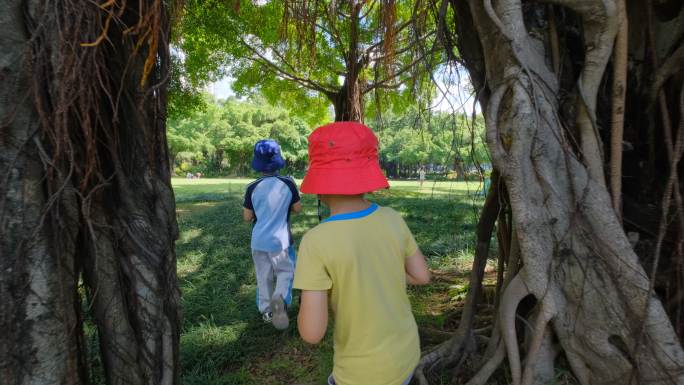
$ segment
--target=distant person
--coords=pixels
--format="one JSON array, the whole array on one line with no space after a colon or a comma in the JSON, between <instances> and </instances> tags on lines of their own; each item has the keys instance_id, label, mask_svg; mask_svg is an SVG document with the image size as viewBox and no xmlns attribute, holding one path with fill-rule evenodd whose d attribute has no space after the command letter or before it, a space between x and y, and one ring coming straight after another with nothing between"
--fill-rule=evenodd
<instances>
[{"instance_id":1,"label":"distant person","mask_svg":"<svg viewBox=\"0 0 684 385\"><path fill-rule=\"evenodd\" d=\"M420 187L422 188L424 182L426 177L426 172L424 168L422 166L419 170L419 177Z\"/></svg>"},{"instance_id":2,"label":"distant person","mask_svg":"<svg viewBox=\"0 0 684 385\"><path fill-rule=\"evenodd\" d=\"M192 173L188 172L186 175L186 179L190 180L194 179L194 175Z\"/></svg>"},{"instance_id":3,"label":"distant person","mask_svg":"<svg viewBox=\"0 0 684 385\"><path fill-rule=\"evenodd\" d=\"M251 164L253 169L262 173L262 176L247 186L244 202L243 217L245 221L254 222L251 241L251 247L257 282L257 306L265 322L272 322L275 328L282 330L287 328L289 324L286 306L290 305L292 298L292 284L296 257L293 246L289 222L290 212L301 212L301 204L296 184L292 178L278 175L278 170L285 166L277 141L268 139L258 141L254 147L253 159Z\"/></svg>"},{"instance_id":4,"label":"distant person","mask_svg":"<svg viewBox=\"0 0 684 385\"><path fill-rule=\"evenodd\" d=\"M379 206L366 200L363 194L390 187L378 164L377 139L369 128L357 122L337 122L317 128L309 137L310 166L302 184L302 193L317 194L321 201L330 208L331 215L304 235L299 248L299 257L295 274L294 287L302 290L298 324L299 333L305 341L314 344L320 342L326 332L328 324L328 304L332 307L334 318L334 367L327 384L362 385L407 385L420 358L419 336L406 290L406 284L427 284L430 280L430 274L423 256L403 218L393 209Z\"/></svg>"},{"instance_id":5,"label":"distant person","mask_svg":"<svg viewBox=\"0 0 684 385\"><path fill-rule=\"evenodd\" d=\"M197 178L195 179L200 179L202 175L202 173L198 172L197 172L195 176Z\"/></svg>"}]
</instances>

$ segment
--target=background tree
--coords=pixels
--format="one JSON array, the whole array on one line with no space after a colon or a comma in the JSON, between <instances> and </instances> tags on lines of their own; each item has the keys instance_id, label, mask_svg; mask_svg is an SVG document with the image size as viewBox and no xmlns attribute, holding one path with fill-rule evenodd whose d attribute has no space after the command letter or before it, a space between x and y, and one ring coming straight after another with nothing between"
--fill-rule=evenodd
<instances>
[{"instance_id":1,"label":"background tree","mask_svg":"<svg viewBox=\"0 0 684 385\"><path fill-rule=\"evenodd\" d=\"M285 109L271 106L260 98L256 97L249 101L240 101L233 98L223 101L217 101L206 95L205 107L203 111L192 112L189 116L169 119L169 146L171 161L177 175L182 175L187 172L201 172L208 176L235 175L245 175L251 172L250 164L254 145L259 139L272 138L280 142L282 154L286 160L286 171L303 171L308 158L307 145L307 137L312 129L302 119L295 117Z\"/></svg>"},{"instance_id":2,"label":"background tree","mask_svg":"<svg viewBox=\"0 0 684 385\"><path fill-rule=\"evenodd\" d=\"M580 384L678 384L684 382L684 353L672 322L681 326L683 219L678 174L684 139L684 91L681 74L673 68L681 68L684 7L680 1L639 2L566 0L545 2L444 0L450 9L444 21L471 75L485 113L487 139L496 171L478 226L478 243L469 292L458 329L452 338L423 357L416 376L425 385L432 370L474 361L475 374L469 376L468 384L484 384L506 358L513 384L548 384L554 377L556 364L565 361ZM484 267L495 222L500 248L495 325L486 346L478 346L472 326L481 296ZM624 222L619 221L619 203L614 206L603 175L608 167L606 153L624 152L625 177L614 171L611 176L624 182L622 191L613 191L613 196L623 196ZM625 116L624 139L617 128L622 112ZM623 99L623 72L627 72L626 104ZM608 91L612 76L617 79L614 92ZM631 34L624 43L627 20ZM605 130L618 116L613 131ZM617 30L622 31L614 52ZM613 67L607 66L614 54L616 58ZM524 326L516 320L526 319Z\"/></svg>"},{"instance_id":3,"label":"background tree","mask_svg":"<svg viewBox=\"0 0 684 385\"><path fill-rule=\"evenodd\" d=\"M168 41L171 2L143 1L89 3L5 0L0 11L0 77L3 85L0 89L0 170L2 177L0 184L0 304L0 382L7 384L85 384L91 382L90 364L94 359L84 345L84 317L94 320L98 332L101 362L107 384L179 384L178 372L179 315L174 244L177 231L165 133L166 89L170 60Z\"/></svg>"},{"instance_id":4,"label":"background tree","mask_svg":"<svg viewBox=\"0 0 684 385\"><path fill-rule=\"evenodd\" d=\"M415 106L407 109L400 114L386 113L382 125L373 122L369 125L376 131L380 141L380 159L382 167L390 177L414 177L419 167L431 165L430 171L443 177L452 177L463 178L466 169L479 176L491 162L484 139L484 123L480 115L473 123L465 114L440 111L428 111L419 113ZM456 173L450 174L453 169Z\"/></svg>"},{"instance_id":5,"label":"background tree","mask_svg":"<svg viewBox=\"0 0 684 385\"><path fill-rule=\"evenodd\" d=\"M300 175L304 173L308 158L307 138L313 127L284 108L271 106L258 96L252 96L247 102L231 98L221 101L214 100L211 96L205 95L205 110L192 112L188 117L174 117L169 120L168 131L170 157L176 176L200 172L207 176L247 175L252 172L250 164L254 142L267 137L276 139L286 160L285 172ZM473 122L464 115L435 111L418 112L416 108L411 108L398 115L389 112L385 114L382 125L374 120L370 126L376 131L381 143L380 156L382 165L389 177L413 177L420 165L430 165L431 172L441 177L464 177L464 169L468 169L474 176L481 173L490 162L484 139L484 126L481 116ZM449 174L458 160L458 175Z\"/></svg>"},{"instance_id":6,"label":"background tree","mask_svg":"<svg viewBox=\"0 0 684 385\"><path fill-rule=\"evenodd\" d=\"M237 1L232 4L225 2L187 1L183 20L178 29L177 45L190 72L211 72L221 68L236 79L234 87L239 93L257 89L272 103L284 103L294 110L325 112L329 102L334 108L336 120L362 120L364 116L364 100L375 91L375 99L380 100L388 93L401 94L407 97L427 82L426 72L422 70L426 62L438 64L442 55L436 48L435 28L431 23L429 2L417 1L372 1L346 0L342 1L271 1L265 2ZM194 65L205 58L205 65ZM207 46L211 46L211 55L207 54Z\"/></svg>"}]
</instances>

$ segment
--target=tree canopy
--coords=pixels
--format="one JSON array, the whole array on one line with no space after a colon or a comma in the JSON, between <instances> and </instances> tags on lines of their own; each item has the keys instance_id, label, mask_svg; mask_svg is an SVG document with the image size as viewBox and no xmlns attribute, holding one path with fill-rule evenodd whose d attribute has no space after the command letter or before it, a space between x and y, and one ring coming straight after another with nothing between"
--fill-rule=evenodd
<instances>
[{"instance_id":1,"label":"tree canopy","mask_svg":"<svg viewBox=\"0 0 684 385\"><path fill-rule=\"evenodd\" d=\"M373 98L375 105L399 103L408 106L417 92L434 92L425 67L437 65L447 55L437 48L436 30L431 13L436 11L429 2L397 1L361 1L317 2L276 1L260 2L244 1L231 4L226 2L190 0L185 4L183 17L176 29L175 40L178 86L171 98L186 95L180 85L200 86L225 74L235 78L234 88L238 94L243 95L257 91L270 102L281 104L307 118L315 120L325 116L331 102L335 111L336 120L361 120L365 113L364 100Z\"/></svg>"}]
</instances>

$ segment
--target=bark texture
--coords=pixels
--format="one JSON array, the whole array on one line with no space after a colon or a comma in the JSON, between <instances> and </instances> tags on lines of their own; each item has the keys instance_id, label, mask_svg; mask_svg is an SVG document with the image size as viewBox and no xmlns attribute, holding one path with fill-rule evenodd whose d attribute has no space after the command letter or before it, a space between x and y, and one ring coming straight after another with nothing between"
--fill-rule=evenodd
<instances>
[{"instance_id":1,"label":"bark texture","mask_svg":"<svg viewBox=\"0 0 684 385\"><path fill-rule=\"evenodd\" d=\"M360 73L367 65L368 58L360 55L359 38L359 31L360 15L364 2L349 1L350 13L350 19L349 44L347 57L345 57L346 75L343 85L335 92L326 93L333 106L335 114L335 121L363 121L363 89L364 85L360 80Z\"/></svg>"},{"instance_id":2,"label":"bark texture","mask_svg":"<svg viewBox=\"0 0 684 385\"><path fill-rule=\"evenodd\" d=\"M327 94L328 98L333 105L335 116L335 121L363 121L363 96L361 92L362 85L358 78L358 74L352 74L347 77L342 87L337 92ZM356 67L354 71L359 70ZM357 77L350 77L354 75Z\"/></svg>"},{"instance_id":3,"label":"bark texture","mask_svg":"<svg viewBox=\"0 0 684 385\"><path fill-rule=\"evenodd\" d=\"M179 306L174 245L177 232L165 134L166 79L168 74L168 6L158 1L94 4L48 1L6 1L0 14L0 83L0 234L0 304L0 377L1 384L83 384L91 382L87 352L83 345L83 317L89 312L96 323L105 378L108 384L178 384Z\"/></svg>"},{"instance_id":4,"label":"bark texture","mask_svg":"<svg viewBox=\"0 0 684 385\"><path fill-rule=\"evenodd\" d=\"M606 165L601 125L610 119L611 96L601 94L619 23L616 3L612 0L557 0L535 4L514 0L452 0L459 48L481 98L487 127L487 139L495 168L500 172L512 212L513 235L508 246L508 261L494 331L480 360L479 371L468 384L484 384L506 357L513 384L547 384L554 378L553 361L558 351L564 356L580 384L684 384L684 352L667 313L654 289L659 251L651 263L654 273L649 275L628 240L608 193L604 175ZM447 354L425 354L422 369L432 362L442 362L442 367L464 361L465 353L451 354L459 347L463 353L463 341L449 341L438 349ZM665 197L673 193L681 149L671 140L672 155ZM531 295L536 300L533 310L523 312L520 303ZM668 52L676 52L677 45L664 40ZM516 319L527 317L526 327L516 327ZM421 384L430 383L419 373ZM666 201L663 218L669 216ZM471 280L471 289L480 282Z\"/></svg>"}]
</instances>

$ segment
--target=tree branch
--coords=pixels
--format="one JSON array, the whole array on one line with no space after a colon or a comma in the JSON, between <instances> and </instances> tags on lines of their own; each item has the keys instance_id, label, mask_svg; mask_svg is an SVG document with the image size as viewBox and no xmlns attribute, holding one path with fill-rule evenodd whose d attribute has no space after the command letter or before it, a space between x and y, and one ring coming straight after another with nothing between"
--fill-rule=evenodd
<instances>
[{"instance_id":1,"label":"tree branch","mask_svg":"<svg viewBox=\"0 0 684 385\"><path fill-rule=\"evenodd\" d=\"M434 50L430 50L423 55L413 61L399 70L395 72L386 78L375 82L370 84L362 91L364 94L374 89L379 88L394 88L398 87L403 83L392 84L388 84L402 75L406 72L413 68L421 61L434 52Z\"/></svg>"},{"instance_id":2,"label":"tree branch","mask_svg":"<svg viewBox=\"0 0 684 385\"><path fill-rule=\"evenodd\" d=\"M378 62L382 62L383 60L389 56L393 56L400 55L414 48L418 43L419 42L415 41L414 42L399 50L397 50L390 55L390 54L377 57L374 57L373 60ZM419 40L423 40L428 38L435 34L435 31L431 31L431 32L419 38Z\"/></svg>"},{"instance_id":3,"label":"tree branch","mask_svg":"<svg viewBox=\"0 0 684 385\"><path fill-rule=\"evenodd\" d=\"M338 34L334 33L333 31L322 24L316 22L315 26L321 30L326 33L334 40L337 45L336 49L337 48L343 51L342 53L346 55L346 51L344 51L344 45L340 38ZM330 25L334 27L332 24Z\"/></svg>"},{"instance_id":4,"label":"tree branch","mask_svg":"<svg viewBox=\"0 0 684 385\"><path fill-rule=\"evenodd\" d=\"M327 19L330 26L331 34L334 38L338 44L338 48L342 54L342 57L346 58L348 57L348 53L345 48L345 45L341 38L341 35L339 31L336 27L335 18L331 13L326 11L327 12L323 12Z\"/></svg>"},{"instance_id":5,"label":"tree branch","mask_svg":"<svg viewBox=\"0 0 684 385\"><path fill-rule=\"evenodd\" d=\"M267 69L289 80L294 81L307 88L327 94L337 92L333 87L328 87L312 80L304 78L287 71L271 61L255 48L248 44L244 39L240 38L243 45L255 55L259 58L251 57L249 59L260 64ZM274 49L274 51L278 57L279 54ZM286 65L290 65L286 63Z\"/></svg>"},{"instance_id":6,"label":"tree branch","mask_svg":"<svg viewBox=\"0 0 684 385\"><path fill-rule=\"evenodd\" d=\"M373 0L369 6L368 4L368 9L365 13L360 16L360 19L364 19L367 18L372 11L376 4L376 0ZM383 11L381 8L381 12Z\"/></svg>"},{"instance_id":7,"label":"tree branch","mask_svg":"<svg viewBox=\"0 0 684 385\"><path fill-rule=\"evenodd\" d=\"M413 18L412 18L405 22L396 29L395 34L398 35L405 29L413 22ZM374 50L382 46L383 45L383 41L381 40L365 49L365 54L369 54Z\"/></svg>"}]
</instances>

